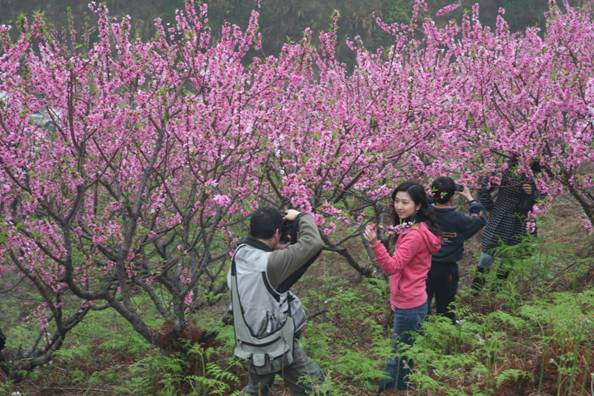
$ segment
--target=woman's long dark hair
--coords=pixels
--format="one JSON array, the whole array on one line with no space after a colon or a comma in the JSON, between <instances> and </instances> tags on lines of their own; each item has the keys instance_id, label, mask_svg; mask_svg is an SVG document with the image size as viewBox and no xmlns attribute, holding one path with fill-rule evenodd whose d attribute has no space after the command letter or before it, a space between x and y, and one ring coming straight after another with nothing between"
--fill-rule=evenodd
<instances>
[{"instance_id":1,"label":"woman's long dark hair","mask_svg":"<svg viewBox=\"0 0 594 396\"><path fill-rule=\"evenodd\" d=\"M416 214L410 218L404 219L400 219L397 213L394 211L395 226L404 221L425 222L431 232L437 236L440 236L440 231L433 208L429 203L426 193L422 185L411 181L407 181L398 185L391 195L393 204L398 192L407 192L415 204L416 205L420 205L420 207Z\"/></svg>"}]
</instances>

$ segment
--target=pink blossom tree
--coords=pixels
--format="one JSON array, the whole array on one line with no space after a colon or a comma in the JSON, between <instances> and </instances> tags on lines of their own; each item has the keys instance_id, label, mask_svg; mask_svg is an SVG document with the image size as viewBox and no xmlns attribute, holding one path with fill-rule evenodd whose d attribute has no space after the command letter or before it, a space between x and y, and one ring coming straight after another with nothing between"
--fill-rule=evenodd
<instances>
[{"instance_id":1,"label":"pink blossom tree","mask_svg":"<svg viewBox=\"0 0 594 396\"><path fill-rule=\"evenodd\" d=\"M581 206L590 221L594 220L592 191L594 183L591 167L594 162L594 131L592 107L592 77L594 73L594 27L588 12L577 12L564 1L563 12L553 2L547 16L547 27L541 36L536 28L529 28L521 35L511 33L503 17L504 11L500 10L495 31L481 25L478 19L478 5L471 16L466 16L459 26L451 24L455 35L444 35L445 30L439 29L437 34L441 34L457 76L457 123L464 132L441 137L441 143L447 158L466 172L475 172L474 176L488 175L501 169L503 158L519 158L519 171L536 178L539 189L553 198L564 192L571 194ZM537 161L545 171L534 176L530 165Z\"/></svg>"},{"instance_id":2,"label":"pink blossom tree","mask_svg":"<svg viewBox=\"0 0 594 396\"><path fill-rule=\"evenodd\" d=\"M424 180L443 171L444 165L433 160L436 152L436 137L451 132L452 107L450 98L456 94L451 80L455 78L448 59L440 56L441 49L431 41L414 39L414 29L395 30L400 26L388 26L379 21L381 28L394 35L394 44L385 50L367 51L358 38L348 43L356 53L357 62L352 71L335 59L335 29L320 35L320 49L312 48L308 30L300 44L286 45L280 57L281 62L296 57L300 59L292 76L279 90L284 103L273 117L269 132L276 151L270 153L267 170L270 185L279 200L315 212L322 231L326 249L337 253L362 275L371 276L374 267L367 266L368 257L359 254L359 245L351 243L368 221L387 222L391 209L383 198L391 192L396 180L415 178Z\"/></svg>"},{"instance_id":3,"label":"pink blossom tree","mask_svg":"<svg viewBox=\"0 0 594 396\"><path fill-rule=\"evenodd\" d=\"M8 27L2 27L2 46L0 50L0 91L7 93L0 108L0 171L3 243L1 255L39 291L41 324L39 336L15 358L25 370L47 362L69 332L91 309L112 308L125 318L148 342L166 348L169 338L177 340L189 325L188 314L225 290L224 277L234 224L240 223L252 205L250 198L259 190L259 168L266 155L265 137L257 129L269 110L259 104L276 75L256 60L249 67L242 63L248 50L260 44L255 13L244 33L237 26L223 25L220 38L215 42L208 27L205 4L198 9L188 0L185 10L176 12L176 26L165 26L155 20L156 38L146 42L131 38L130 18L112 19L104 6L92 5L98 16L98 40L86 51L66 51L46 30L41 18L28 25L14 44L8 38ZM146 304L150 304L172 326L168 335L146 323ZM52 121L50 128L40 127L31 121L31 114L41 112Z\"/></svg>"},{"instance_id":4,"label":"pink blossom tree","mask_svg":"<svg viewBox=\"0 0 594 396\"><path fill-rule=\"evenodd\" d=\"M537 159L546 171L536 177L551 197L564 191L574 195L592 221L592 175L585 172L593 159L594 36L590 16L564 5L565 12L552 6L544 36L531 28L524 34L512 34L501 15L494 30L479 24L477 7L460 22L439 23L424 17L425 3L417 0L410 24L377 24L394 38L391 47L371 51L357 37L348 42L358 59L352 70L335 58L336 27L320 35L319 49L312 42L309 29L299 43L287 43L278 56L248 59L248 51L260 47L256 12L245 31L227 23L216 41L207 25L206 7L188 1L171 26L155 21L156 36L147 42L131 38L130 18L113 19L103 6L92 5L99 18L96 41L87 49L63 47L38 17L12 42L6 26L0 27L0 210L2 270L19 273L38 293L39 336L15 356L16 367L27 369L46 363L68 334L92 309L113 308L149 342L165 349L187 335L192 325L189 314L223 295L230 252L245 232L244 219L258 204L291 205L313 213L323 234L326 249L337 253L360 274L370 277L374 271L356 239L366 222L386 223L390 208L385 199L397 183L409 178L424 181L441 174L458 174L464 181L475 185L481 177L500 170L505 157L519 157L521 171L530 174L529 164ZM145 313L149 303L167 325L160 328L149 325ZM33 116L41 114L51 121L40 128ZM448 5L437 13L442 17L457 7Z\"/></svg>"}]
</instances>

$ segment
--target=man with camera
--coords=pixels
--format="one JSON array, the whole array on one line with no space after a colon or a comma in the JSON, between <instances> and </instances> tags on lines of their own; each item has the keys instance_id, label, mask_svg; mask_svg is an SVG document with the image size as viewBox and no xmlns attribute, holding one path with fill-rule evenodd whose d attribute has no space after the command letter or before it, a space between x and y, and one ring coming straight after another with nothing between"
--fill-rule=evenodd
<instances>
[{"instance_id":1,"label":"man with camera","mask_svg":"<svg viewBox=\"0 0 594 396\"><path fill-rule=\"evenodd\" d=\"M429 310L431 310L432 297L435 297L436 313L448 316L455 322L454 314L449 306L455 299L458 287L459 274L457 261L462 258L464 250L464 242L478 232L486 223L487 219L485 209L482 204L474 199L467 186L456 184L450 177L438 177L432 182L431 189L433 197L433 206L440 229L442 240L441 249L432 256L431 268L427 280L427 289ZM464 197L470 203L469 214L465 214L457 210L453 203L455 192Z\"/></svg>"},{"instance_id":2,"label":"man with camera","mask_svg":"<svg viewBox=\"0 0 594 396\"><path fill-rule=\"evenodd\" d=\"M273 208L260 208L251 214L249 235L236 249L228 279L232 300L233 319L236 339L235 355L248 363L249 383L241 393L249 395L268 395L276 374L280 374L293 395L304 395L325 380L320 368L299 346L296 336L305 324L305 313L299 299L289 290L300 278L319 255L323 245L319 232L312 217L292 209L286 210L284 218L278 210ZM288 246L282 242L289 242Z\"/></svg>"}]
</instances>

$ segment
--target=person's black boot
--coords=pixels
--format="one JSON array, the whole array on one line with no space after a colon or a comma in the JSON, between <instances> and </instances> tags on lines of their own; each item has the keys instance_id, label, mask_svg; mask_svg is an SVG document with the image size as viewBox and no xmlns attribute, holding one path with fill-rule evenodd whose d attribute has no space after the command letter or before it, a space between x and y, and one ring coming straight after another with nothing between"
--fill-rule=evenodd
<instances>
[{"instance_id":1,"label":"person's black boot","mask_svg":"<svg viewBox=\"0 0 594 396\"><path fill-rule=\"evenodd\" d=\"M395 380L391 379L385 379L380 381L376 395L378 396L382 394L382 392L386 391L387 390L394 390L396 386Z\"/></svg>"}]
</instances>

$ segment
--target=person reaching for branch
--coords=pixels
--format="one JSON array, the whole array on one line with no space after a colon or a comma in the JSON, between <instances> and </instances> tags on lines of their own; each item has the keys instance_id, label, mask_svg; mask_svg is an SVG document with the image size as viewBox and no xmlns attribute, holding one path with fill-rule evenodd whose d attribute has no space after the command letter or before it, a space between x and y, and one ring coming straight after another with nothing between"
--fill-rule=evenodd
<instances>
[{"instance_id":1,"label":"person reaching for branch","mask_svg":"<svg viewBox=\"0 0 594 396\"><path fill-rule=\"evenodd\" d=\"M399 391L407 389L407 377L412 364L411 359L399 355L400 345L405 344L411 345L414 341L414 332L418 332L428 312L427 304L426 281L431 262L431 256L441 248L441 242L433 210L429 204L423 186L413 182L406 182L397 186L392 195L393 207L395 211L396 228L399 234L394 252L390 255L383 244L379 241L375 225L368 225L363 233L372 248L379 266L389 276L390 302L394 315L393 339L396 358L387 361L386 374L387 378L380 382L379 393L396 387Z\"/></svg>"}]
</instances>

